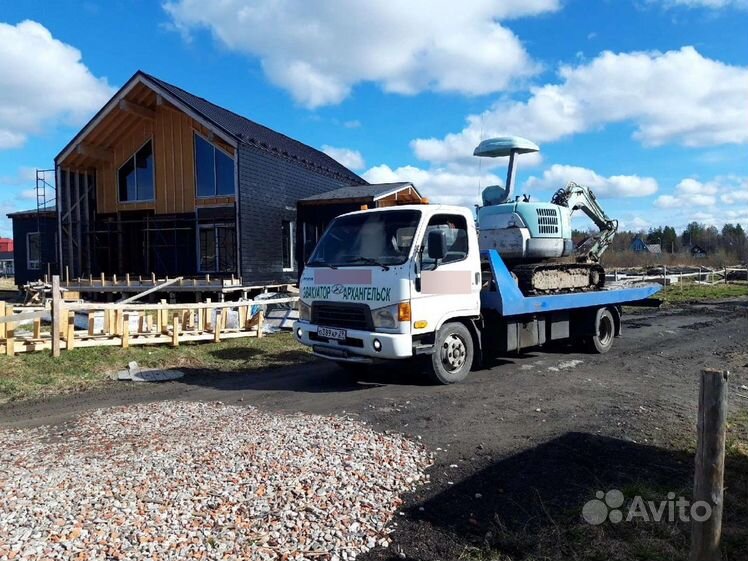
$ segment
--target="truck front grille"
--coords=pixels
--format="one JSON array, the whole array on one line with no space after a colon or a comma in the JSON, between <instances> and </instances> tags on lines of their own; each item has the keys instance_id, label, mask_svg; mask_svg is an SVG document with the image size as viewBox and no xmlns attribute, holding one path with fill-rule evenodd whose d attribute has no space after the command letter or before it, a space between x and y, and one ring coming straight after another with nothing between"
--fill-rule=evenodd
<instances>
[{"instance_id":1,"label":"truck front grille","mask_svg":"<svg viewBox=\"0 0 748 561\"><path fill-rule=\"evenodd\" d=\"M312 323L323 326L336 327L368 331L373 331L373 326L369 307L365 304L344 303L332 302L313 302L311 310L311 319Z\"/></svg>"}]
</instances>

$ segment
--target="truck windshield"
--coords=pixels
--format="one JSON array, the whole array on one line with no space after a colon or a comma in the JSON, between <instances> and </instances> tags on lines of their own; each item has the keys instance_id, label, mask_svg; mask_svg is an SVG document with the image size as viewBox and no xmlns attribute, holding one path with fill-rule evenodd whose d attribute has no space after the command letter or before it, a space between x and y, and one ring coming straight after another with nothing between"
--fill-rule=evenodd
<instances>
[{"instance_id":1,"label":"truck windshield","mask_svg":"<svg viewBox=\"0 0 748 561\"><path fill-rule=\"evenodd\" d=\"M370 266L374 264L385 266L402 264L407 260L416 230L422 212L415 210L392 210L394 211L371 212L339 217L333 221L321 239L307 264L311 266Z\"/></svg>"}]
</instances>

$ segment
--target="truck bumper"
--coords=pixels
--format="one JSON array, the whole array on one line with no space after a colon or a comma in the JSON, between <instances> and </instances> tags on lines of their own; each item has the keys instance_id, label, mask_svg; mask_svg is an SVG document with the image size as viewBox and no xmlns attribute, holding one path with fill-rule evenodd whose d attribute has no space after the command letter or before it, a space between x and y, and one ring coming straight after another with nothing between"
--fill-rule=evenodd
<instances>
[{"instance_id":1,"label":"truck bumper","mask_svg":"<svg viewBox=\"0 0 748 561\"><path fill-rule=\"evenodd\" d=\"M317 337L317 325L309 323L296 321L293 326L293 331L297 341L312 348L314 354L323 358L344 362L369 364L379 360L404 359L413 356L412 339L410 334L397 334L352 330L346 330L346 341L340 341Z\"/></svg>"}]
</instances>

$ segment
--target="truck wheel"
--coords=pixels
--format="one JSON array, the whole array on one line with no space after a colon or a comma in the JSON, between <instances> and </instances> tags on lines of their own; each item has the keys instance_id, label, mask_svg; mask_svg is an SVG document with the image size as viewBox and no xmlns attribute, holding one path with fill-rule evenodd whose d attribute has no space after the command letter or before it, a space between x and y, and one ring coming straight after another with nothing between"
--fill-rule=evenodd
<instances>
[{"instance_id":1,"label":"truck wheel","mask_svg":"<svg viewBox=\"0 0 748 561\"><path fill-rule=\"evenodd\" d=\"M595 327L596 335L589 337L586 341L586 347L589 352L603 354L608 352L612 346L615 335L615 322L612 314L606 307L597 311L596 316Z\"/></svg>"},{"instance_id":2,"label":"truck wheel","mask_svg":"<svg viewBox=\"0 0 748 561\"><path fill-rule=\"evenodd\" d=\"M436 337L434 352L431 356L432 364L431 372L433 380L442 384L451 384L464 380L469 373L472 365L474 353L472 336L468 329L461 323L445 323L439 330Z\"/></svg>"}]
</instances>

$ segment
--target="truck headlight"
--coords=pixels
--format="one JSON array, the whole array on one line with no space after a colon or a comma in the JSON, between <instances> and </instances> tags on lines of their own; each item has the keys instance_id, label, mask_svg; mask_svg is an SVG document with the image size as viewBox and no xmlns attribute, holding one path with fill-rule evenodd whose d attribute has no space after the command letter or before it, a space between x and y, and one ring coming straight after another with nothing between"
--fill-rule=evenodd
<instances>
[{"instance_id":1,"label":"truck headlight","mask_svg":"<svg viewBox=\"0 0 748 561\"><path fill-rule=\"evenodd\" d=\"M309 322L311 319L311 305L307 304L300 300L299 301L299 320L302 321Z\"/></svg>"},{"instance_id":2,"label":"truck headlight","mask_svg":"<svg viewBox=\"0 0 748 561\"><path fill-rule=\"evenodd\" d=\"M398 328L400 320L399 314L400 304L396 304L394 305L372 310L372 314L373 324L375 328Z\"/></svg>"}]
</instances>

